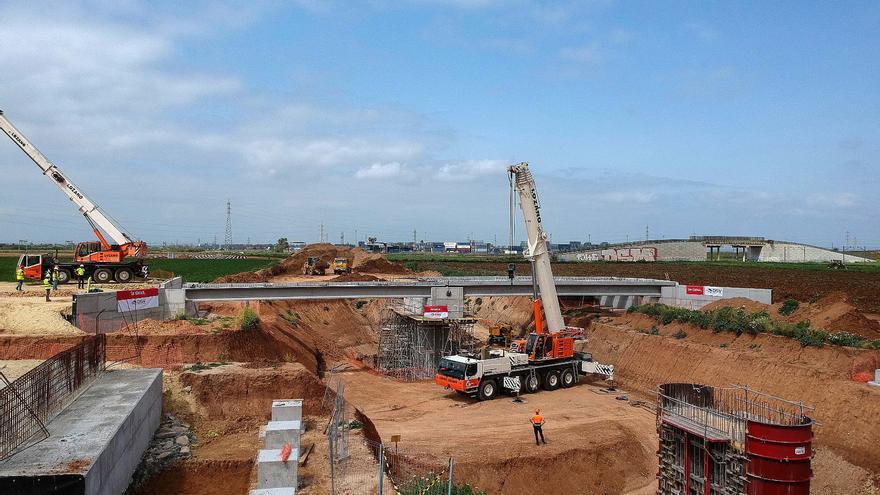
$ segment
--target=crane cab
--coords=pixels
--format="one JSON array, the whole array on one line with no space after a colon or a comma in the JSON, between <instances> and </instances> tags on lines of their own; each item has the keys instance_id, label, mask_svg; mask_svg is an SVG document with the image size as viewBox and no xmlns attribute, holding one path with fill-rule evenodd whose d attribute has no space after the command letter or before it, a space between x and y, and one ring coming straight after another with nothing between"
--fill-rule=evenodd
<instances>
[{"instance_id":1,"label":"crane cab","mask_svg":"<svg viewBox=\"0 0 880 495\"><path fill-rule=\"evenodd\" d=\"M113 263L121 263L125 257L142 257L146 255L146 244L142 242L132 242L121 245L108 245L109 249L105 249L103 243L96 241L78 243L74 252L74 258L76 262Z\"/></svg>"},{"instance_id":2,"label":"crane cab","mask_svg":"<svg viewBox=\"0 0 880 495\"><path fill-rule=\"evenodd\" d=\"M18 261L17 266L22 266L24 270L24 275L26 279L33 280L39 280L42 278L43 270L43 262L44 256L42 255L25 254L20 256Z\"/></svg>"}]
</instances>

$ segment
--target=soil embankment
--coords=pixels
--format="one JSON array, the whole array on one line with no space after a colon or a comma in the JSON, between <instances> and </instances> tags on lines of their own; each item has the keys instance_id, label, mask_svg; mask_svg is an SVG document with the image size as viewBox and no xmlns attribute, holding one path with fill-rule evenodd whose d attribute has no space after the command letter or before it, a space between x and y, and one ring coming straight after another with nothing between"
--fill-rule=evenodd
<instances>
[{"instance_id":1,"label":"soil embankment","mask_svg":"<svg viewBox=\"0 0 880 495\"><path fill-rule=\"evenodd\" d=\"M623 318L598 320L589 330L590 349L597 360L615 364L615 378L623 388L646 394L653 394L658 384L668 382L692 382L716 386L743 385L791 400L801 401L816 407L814 417L822 424L816 428L818 450L829 449L849 463L876 473L880 471L880 448L874 440L880 416L880 390L852 381L853 370L875 366L880 358L880 352L828 346L823 348L803 347L795 340L769 335L751 335L717 334L689 325L674 324L660 326L652 319L635 314ZM660 336L640 332L652 326L660 327ZM674 337L680 330L688 335L682 338Z\"/></svg>"},{"instance_id":2,"label":"soil embankment","mask_svg":"<svg viewBox=\"0 0 880 495\"><path fill-rule=\"evenodd\" d=\"M382 254L369 253L362 249L358 248L338 247L331 244L311 244L272 267L254 272L246 272L220 277L214 282L219 283L252 283L267 282L277 277L293 275L302 275L302 267L310 257L316 257L323 266L332 266L333 260L337 258L345 258L350 262L351 273L342 275L340 281L366 281L380 279L372 276L376 274L404 275L412 273L402 265L390 262ZM332 267L326 271L332 275ZM370 278L363 276L357 275L369 275Z\"/></svg>"}]
</instances>

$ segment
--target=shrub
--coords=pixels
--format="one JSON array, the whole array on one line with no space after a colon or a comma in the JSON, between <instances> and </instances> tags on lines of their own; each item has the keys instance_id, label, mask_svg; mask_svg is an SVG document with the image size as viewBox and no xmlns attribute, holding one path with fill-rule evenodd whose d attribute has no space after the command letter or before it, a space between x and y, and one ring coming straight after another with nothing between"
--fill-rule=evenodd
<instances>
[{"instance_id":1,"label":"shrub","mask_svg":"<svg viewBox=\"0 0 880 495\"><path fill-rule=\"evenodd\" d=\"M862 346L869 349L880 350L880 339L875 339L870 341L866 341Z\"/></svg>"},{"instance_id":2,"label":"shrub","mask_svg":"<svg viewBox=\"0 0 880 495\"><path fill-rule=\"evenodd\" d=\"M649 333L651 335L659 335L659 330L656 326L652 326Z\"/></svg>"},{"instance_id":3,"label":"shrub","mask_svg":"<svg viewBox=\"0 0 880 495\"><path fill-rule=\"evenodd\" d=\"M813 329L808 326L804 327L796 327L798 333L796 336L802 347L814 346L817 347L823 347L828 335L824 330L818 329Z\"/></svg>"},{"instance_id":4,"label":"shrub","mask_svg":"<svg viewBox=\"0 0 880 495\"><path fill-rule=\"evenodd\" d=\"M673 333L673 337L677 339L683 339L687 337L687 333L682 330L678 330L674 335Z\"/></svg>"},{"instance_id":5,"label":"shrub","mask_svg":"<svg viewBox=\"0 0 880 495\"><path fill-rule=\"evenodd\" d=\"M781 306L778 311L781 315L787 316L793 314L799 307L799 302L795 300L791 299L786 299Z\"/></svg>"},{"instance_id":6,"label":"shrub","mask_svg":"<svg viewBox=\"0 0 880 495\"><path fill-rule=\"evenodd\" d=\"M861 336L847 332L830 333L827 337L827 343L834 345L852 347L861 347L862 345L867 339Z\"/></svg>"},{"instance_id":7,"label":"shrub","mask_svg":"<svg viewBox=\"0 0 880 495\"><path fill-rule=\"evenodd\" d=\"M258 316L254 310L249 307L245 307L242 311L239 316L239 326L242 331L247 331L254 330L260 325L260 320Z\"/></svg>"}]
</instances>

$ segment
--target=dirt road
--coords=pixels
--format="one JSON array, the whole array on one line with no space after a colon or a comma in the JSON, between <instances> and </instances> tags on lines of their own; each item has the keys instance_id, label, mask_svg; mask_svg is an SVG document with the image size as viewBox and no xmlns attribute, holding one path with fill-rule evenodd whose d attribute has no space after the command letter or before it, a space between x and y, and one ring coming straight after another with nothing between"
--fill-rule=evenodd
<instances>
[{"instance_id":1,"label":"dirt road","mask_svg":"<svg viewBox=\"0 0 880 495\"><path fill-rule=\"evenodd\" d=\"M656 438L653 412L615 398L618 394L601 393L599 386L581 384L571 389L525 395L523 404L515 404L508 395L486 402L473 401L443 390L431 382L402 383L386 379L366 371L344 372L346 399L367 416L386 443L392 435L401 435L400 450L427 454L439 460L454 456L456 477L490 493L520 494L535 493L535 480L541 480L540 492L548 494L592 493L601 494L649 493L654 485ZM529 420L535 408L540 408L547 421L545 428L547 445L536 446ZM548 468L565 476L546 476Z\"/></svg>"}]
</instances>

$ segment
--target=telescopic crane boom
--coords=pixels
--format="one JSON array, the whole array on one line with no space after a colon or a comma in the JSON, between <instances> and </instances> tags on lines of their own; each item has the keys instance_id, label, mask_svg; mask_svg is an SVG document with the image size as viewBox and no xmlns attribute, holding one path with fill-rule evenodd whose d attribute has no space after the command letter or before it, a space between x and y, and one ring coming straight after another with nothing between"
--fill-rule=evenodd
<instances>
[{"instance_id":1,"label":"telescopic crane boom","mask_svg":"<svg viewBox=\"0 0 880 495\"><path fill-rule=\"evenodd\" d=\"M543 227L538 196L534 179L526 162L508 167L512 184L518 192L521 207L525 221L528 239L528 252L524 254L534 262L534 273L540 292L540 300L543 307L548 329L550 333L558 332L566 328L563 320L551 267L549 251L547 245L548 237ZM539 333L542 329L536 328Z\"/></svg>"}]
</instances>

